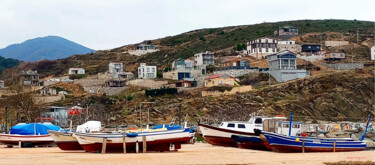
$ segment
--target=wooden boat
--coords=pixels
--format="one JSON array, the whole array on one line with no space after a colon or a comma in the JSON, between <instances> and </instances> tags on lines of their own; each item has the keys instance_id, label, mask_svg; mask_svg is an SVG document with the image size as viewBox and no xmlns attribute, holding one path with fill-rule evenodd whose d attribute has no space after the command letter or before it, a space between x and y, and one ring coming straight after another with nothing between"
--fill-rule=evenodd
<instances>
[{"instance_id":1,"label":"wooden boat","mask_svg":"<svg viewBox=\"0 0 375 165\"><path fill-rule=\"evenodd\" d=\"M0 134L0 143L6 145L18 145L21 143L22 145L37 146L49 146L54 145L54 141L52 137L49 135L26 135L8 134Z\"/></svg>"},{"instance_id":2,"label":"wooden boat","mask_svg":"<svg viewBox=\"0 0 375 165\"><path fill-rule=\"evenodd\" d=\"M198 124L200 130L202 134L204 139L209 143L213 145L225 146L230 147L237 147L253 149L266 149L266 148L261 140L257 134L256 136L253 129L260 129L262 130L266 121L285 120L285 117L274 117L256 116L250 118L248 122L232 121L226 121L221 123L219 127L212 126L203 124ZM246 136L247 138L251 138L246 145L237 145L235 139L240 140L240 136Z\"/></svg>"},{"instance_id":3,"label":"wooden boat","mask_svg":"<svg viewBox=\"0 0 375 165\"><path fill-rule=\"evenodd\" d=\"M146 138L147 151L170 151L171 145L172 144L174 145L174 149L177 150L181 148L181 144L193 138L191 135L191 129L175 129L177 130L153 131L145 132L123 133L74 133L73 137L76 137L80 145L88 152L101 152L103 144L103 141L106 141L106 152L123 152L123 142L124 136L126 143L126 152L136 152L136 143L138 143L139 150L142 151L143 149L143 137L147 137Z\"/></svg>"},{"instance_id":4,"label":"wooden boat","mask_svg":"<svg viewBox=\"0 0 375 165\"><path fill-rule=\"evenodd\" d=\"M360 141L356 141L345 139L333 139L323 138L325 139L314 138L294 137L267 132L259 130L261 139L267 148L273 151L278 152L304 152L319 152L335 152L356 151L360 151L365 150L366 146L365 142Z\"/></svg>"},{"instance_id":5,"label":"wooden boat","mask_svg":"<svg viewBox=\"0 0 375 165\"><path fill-rule=\"evenodd\" d=\"M53 139L56 145L62 150L84 150L78 142L78 141L75 137L71 136L74 134L71 132L64 132L52 131L48 131Z\"/></svg>"},{"instance_id":6,"label":"wooden boat","mask_svg":"<svg viewBox=\"0 0 375 165\"><path fill-rule=\"evenodd\" d=\"M32 147L36 145L39 146L49 146L54 145L54 143L53 138L49 135L48 130L57 130L61 129L60 127L47 123L42 124L40 123L31 123L27 124L23 123L22 124L18 124L12 127L10 133L11 134L0 134L0 142L1 144L10 145L19 145L27 147Z\"/></svg>"}]
</instances>

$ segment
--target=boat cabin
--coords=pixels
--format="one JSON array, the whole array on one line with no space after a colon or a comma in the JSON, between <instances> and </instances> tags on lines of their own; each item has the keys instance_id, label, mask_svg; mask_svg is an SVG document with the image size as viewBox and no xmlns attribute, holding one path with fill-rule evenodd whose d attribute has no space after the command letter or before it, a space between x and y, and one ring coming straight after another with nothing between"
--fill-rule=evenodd
<instances>
[{"instance_id":1,"label":"boat cabin","mask_svg":"<svg viewBox=\"0 0 375 165\"><path fill-rule=\"evenodd\" d=\"M255 117L251 117L248 122L240 121L225 121L220 124L219 128L223 128L225 129L243 132L254 132L254 129L264 130L269 131L270 126L268 125L273 125L275 124L270 124L271 121L274 122L287 119L284 117L275 117L257 116L253 116Z\"/></svg>"},{"instance_id":2,"label":"boat cabin","mask_svg":"<svg viewBox=\"0 0 375 165\"><path fill-rule=\"evenodd\" d=\"M279 134L281 134L289 136L289 128L290 122L288 121L280 121L278 125L277 132ZM300 122L292 122L291 135L292 136L300 136L297 134L301 134L302 123Z\"/></svg>"}]
</instances>

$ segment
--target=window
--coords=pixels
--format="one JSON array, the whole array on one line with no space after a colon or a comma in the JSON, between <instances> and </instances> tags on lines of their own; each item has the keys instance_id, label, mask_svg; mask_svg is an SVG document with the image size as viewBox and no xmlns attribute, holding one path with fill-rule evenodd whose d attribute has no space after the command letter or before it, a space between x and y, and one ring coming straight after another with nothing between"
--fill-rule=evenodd
<instances>
[{"instance_id":1,"label":"window","mask_svg":"<svg viewBox=\"0 0 375 165\"><path fill-rule=\"evenodd\" d=\"M262 48L259 48L259 52L262 52Z\"/></svg>"},{"instance_id":2,"label":"window","mask_svg":"<svg viewBox=\"0 0 375 165\"><path fill-rule=\"evenodd\" d=\"M283 128L289 128L289 124L283 124Z\"/></svg>"},{"instance_id":3,"label":"window","mask_svg":"<svg viewBox=\"0 0 375 165\"><path fill-rule=\"evenodd\" d=\"M320 46L316 46L317 49L320 49Z\"/></svg>"},{"instance_id":4,"label":"window","mask_svg":"<svg viewBox=\"0 0 375 165\"><path fill-rule=\"evenodd\" d=\"M244 124L238 124L238 128L246 128Z\"/></svg>"},{"instance_id":5,"label":"window","mask_svg":"<svg viewBox=\"0 0 375 165\"><path fill-rule=\"evenodd\" d=\"M152 72L155 72L155 68L152 68Z\"/></svg>"},{"instance_id":6,"label":"window","mask_svg":"<svg viewBox=\"0 0 375 165\"><path fill-rule=\"evenodd\" d=\"M255 122L253 123L258 124L262 124L262 118L256 118Z\"/></svg>"},{"instance_id":7,"label":"window","mask_svg":"<svg viewBox=\"0 0 375 165\"><path fill-rule=\"evenodd\" d=\"M226 127L233 127L234 129L235 125L236 124L231 123L228 123L228 126Z\"/></svg>"},{"instance_id":8,"label":"window","mask_svg":"<svg viewBox=\"0 0 375 165\"><path fill-rule=\"evenodd\" d=\"M309 49L311 49L311 46L308 46Z\"/></svg>"},{"instance_id":9,"label":"window","mask_svg":"<svg viewBox=\"0 0 375 165\"><path fill-rule=\"evenodd\" d=\"M215 84L213 80L212 83L213 86Z\"/></svg>"},{"instance_id":10,"label":"window","mask_svg":"<svg viewBox=\"0 0 375 165\"><path fill-rule=\"evenodd\" d=\"M147 68L147 72L150 72L150 68Z\"/></svg>"},{"instance_id":11,"label":"window","mask_svg":"<svg viewBox=\"0 0 375 165\"><path fill-rule=\"evenodd\" d=\"M266 52L268 52L268 48L266 48Z\"/></svg>"},{"instance_id":12,"label":"window","mask_svg":"<svg viewBox=\"0 0 375 165\"><path fill-rule=\"evenodd\" d=\"M227 85L231 85L231 81L227 81Z\"/></svg>"},{"instance_id":13,"label":"window","mask_svg":"<svg viewBox=\"0 0 375 165\"><path fill-rule=\"evenodd\" d=\"M292 124L292 128L300 128L300 125L298 124Z\"/></svg>"},{"instance_id":14,"label":"window","mask_svg":"<svg viewBox=\"0 0 375 165\"><path fill-rule=\"evenodd\" d=\"M233 66L237 66L237 63L235 62L233 62Z\"/></svg>"},{"instance_id":15,"label":"window","mask_svg":"<svg viewBox=\"0 0 375 165\"><path fill-rule=\"evenodd\" d=\"M219 80L218 85L222 85L222 80Z\"/></svg>"},{"instance_id":16,"label":"window","mask_svg":"<svg viewBox=\"0 0 375 165\"><path fill-rule=\"evenodd\" d=\"M223 123L222 122L220 126L223 126L225 124Z\"/></svg>"}]
</instances>

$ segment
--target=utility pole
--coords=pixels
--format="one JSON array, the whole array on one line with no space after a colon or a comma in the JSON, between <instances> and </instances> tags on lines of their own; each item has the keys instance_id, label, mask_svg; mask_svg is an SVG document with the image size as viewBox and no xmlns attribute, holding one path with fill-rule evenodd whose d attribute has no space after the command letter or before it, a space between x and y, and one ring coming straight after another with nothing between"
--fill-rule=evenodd
<instances>
[{"instance_id":1,"label":"utility pole","mask_svg":"<svg viewBox=\"0 0 375 165\"><path fill-rule=\"evenodd\" d=\"M7 135L8 131L8 106L6 106L5 109L5 132Z\"/></svg>"}]
</instances>

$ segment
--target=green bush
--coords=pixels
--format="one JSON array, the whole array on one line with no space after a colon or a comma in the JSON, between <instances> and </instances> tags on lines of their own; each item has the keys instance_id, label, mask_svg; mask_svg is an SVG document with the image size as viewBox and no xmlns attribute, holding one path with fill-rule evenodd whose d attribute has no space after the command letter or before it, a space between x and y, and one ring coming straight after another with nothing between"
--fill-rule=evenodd
<instances>
[{"instance_id":1,"label":"green bush","mask_svg":"<svg viewBox=\"0 0 375 165\"><path fill-rule=\"evenodd\" d=\"M87 77L87 74L71 74L73 75L69 75L69 79L75 80L73 79L81 79Z\"/></svg>"},{"instance_id":2,"label":"green bush","mask_svg":"<svg viewBox=\"0 0 375 165\"><path fill-rule=\"evenodd\" d=\"M157 89L145 90L146 96L161 96L167 94L177 94L177 88L165 88L161 87L163 88Z\"/></svg>"}]
</instances>

